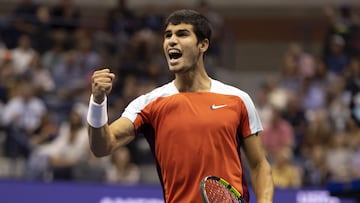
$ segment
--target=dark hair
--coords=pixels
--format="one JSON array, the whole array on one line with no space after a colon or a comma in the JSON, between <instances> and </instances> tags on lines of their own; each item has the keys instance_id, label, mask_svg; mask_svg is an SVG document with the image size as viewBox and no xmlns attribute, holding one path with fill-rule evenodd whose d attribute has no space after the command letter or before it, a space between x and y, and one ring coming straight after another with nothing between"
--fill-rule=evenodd
<instances>
[{"instance_id":1,"label":"dark hair","mask_svg":"<svg viewBox=\"0 0 360 203\"><path fill-rule=\"evenodd\" d=\"M206 39L208 39L210 43L211 39L211 35L212 31L211 25L208 19L207 18L196 11L187 9L182 9L184 10L178 10L170 14L168 18L166 19L165 24L165 28L170 24L177 25L181 23L189 24L193 26L193 30L197 38L198 42L200 42Z\"/></svg>"}]
</instances>

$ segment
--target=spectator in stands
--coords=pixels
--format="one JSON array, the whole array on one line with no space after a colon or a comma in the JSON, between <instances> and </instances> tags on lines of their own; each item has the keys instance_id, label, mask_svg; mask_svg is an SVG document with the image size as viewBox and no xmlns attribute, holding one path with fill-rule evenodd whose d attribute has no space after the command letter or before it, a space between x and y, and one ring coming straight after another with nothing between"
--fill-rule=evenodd
<instances>
[{"instance_id":1,"label":"spectator in stands","mask_svg":"<svg viewBox=\"0 0 360 203\"><path fill-rule=\"evenodd\" d=\"M156 6L151 4L149 4L147 5L144 12L141 16L141 25L142 29L148 29L152 31L160 34L163 25L164 17L158 10Z\"/></svg>"},{"instance_id":2,"label":"spectator in stands","mask_svg":"<svg viewBox=\"0 0 360 203\"><path fill-rule=\"evenodd\" d=\"M77 58L76 60L77 52L74 50L70 50L65 53L65 61L56 65L53 70L52 75L55 82L55 91L53 101L52 99L54 105L58 105L58 107L62 107L67 108L72 105L73 102L77 95L86 87L87 83L86 76L82 69L81 64L77 63Z\"/></svg>"},{"instance_id":3,"label":"spectator in stands","mask_svg":"<svg viewBox=\"0 0 360 203\"><path fill-rule=\"evenodd\" d=\"M280 188L299 188L302 184L302 174L300 168L293 163L293 158L292 149L288 147L284 147L280 149L276 152L276 153L274 161L272 164L272 174L274 182L275 187Z\"/></svg>"},{"instance_id":4,"label":"spectator in stands","mask_svg":"<svg viewBox=\"0 0 360 203\"><path fill-rule=\"evenodd\" d=\"M63 29L71 33L79 27L80 23L81 13L79 9L72 1L73 0L59 0L56 5L52 7L51 12L53 28L56 29Z\"/></svg>"},{"instance_id":5,"label":"spectator in stands","mask_svg":"<svg viewBox=\"0 0 360 203\"><path fill-rule=\"evenodd\" d=\"M349 52L350 56L354 57L355 56L360 56L360 15L354 13L352 17L352 25L350 26L350 30L348 42Z\"/></svg>"},{"instance_id":6,"label":"spectator in stands","mask_svg":"<svg viewBox=\"0 0 360 203\"><path fill-rule=\"evenodd\" d=\"M326 161L329 168L330 178L329 176L329 181L338 182L347 182L351 180L351 174L352 152L348 147L346 140L348 139L348 136L344 133L340 132L336 132L332 134L331 139L331 143L327 151L326 157Z\"/></svg>"},{"instance_id":7,"label":"spectator in stands","mask_svg":"<svg viewBox=\"0 0 360 203\"><path fill-rule=\"evenodd\" d=\"M346 90L350 95L349 109L350 109L352 119L356 122L359 127L360 125L360 99L359 101L360 95L360 59L353 57L350 61L349 66L347 67L345 76L346 78Z\"/></svg>"},{"instance_id":8,"label":"spectator in stands","mask_svg":"<svg viewBox=\"0 0 360 203\"><path fill-rule=\"evenodd\" d=\"M350 111L349 107L350 97L349 93L345 90L346 84L345 78L346 77L338 75L332 84L328 87L327 98L327 107L329 119L330 123L331 121L332 128L333 130L338 131L343 131L343 133L346 129L347 122L350 117Z\"/></svg>"},{"instance_id":9,"label":"spectator in stands","mask_svg":"<svg viewBox=\"0 0 360 203\"><path fill-rule=\"evenodd\" d=\"M77 64L80 69L82 75L85 76L91 74L95 69L95 67L98 67L102 65L102 62L99 54L95 51L94 52L92 41L90 37L86 32L81 30L78 30L74 33L78 33L79 36L75 38L75 41L76 45L74 50L75 52L75 63Z\"/></svg>"},{"instance_id":10,"label":"spectator in stands","mask_svg":"<svg viewBox=\"0 0 360 203\"><path fill-rule=\"evenodd\" d=\"M81 160L86 159L88 151L88 137L85 123L86 107L81 104L75 104L69 114L68 120L62 122L57 135L55 139L49 143L41 145L34 150L29 160L27 172L28 178L33 179L43 179L47 173L45 172L49 172L53 175L53 179L72 180L73 176L72 170Z\"/></svg>"},{"instance_id":11,"label":"spectator in stands","mask_svg":"<svg viewBox=\"0 0 360 203\"><path fill-rule=\"evenodd\" d=\"M137 30L139 25L139 21L136 16L134 12L130 9L129 8L127 4L127 0L117 0L117 3L115 7L111 9L108 13L107 20L107 29L111 31L115 36L125 36L125 39L126 38L130 36Z\"/></svg>"},{"instance_id":12,"label":"spectator in stands","mask_svg":"<svg viewBox=\"0 0 360 203\"><path fill-rule=\"evenodd\" d=\"M355 147L352 146L354 145L351 145L356 143L357 142L352 142L352 141L354 137L358 137L360 132L360 126L358 126L355 120L351 118L350 117L347 121L347 125L346 132L349 136L350 137L348 141L349 146L353 148L357 148Z\"/></svg>"},{"instance_id":13,"label":"spectator in stands","mask_svg":"<svg viewBox=\"0 0 360 203\"><path fill-rule=\"evenodd\" d=\"M329 72L336 75L340 74L343 74L345 67L348 65L349 61L349 56L345 51L345 41L343 37L339 35L333 35L330 40L331 40L330 43L329 52L324 58L327 67Z\"/></svg>"},{"instance_id":14,"label":"spectator in stands","mask_svg":"<svg viewBox=\"0 0 360 203\"><path fill-rule=\"evenodd\" d=\"M147 83L150 81L158 85L163 83L170 75L166 69L166 64L164 60L160 50L161 46L160 46L158 41L159 37L156 33L150 30L140 30L134 34L131 38L131 42L128 48L127 47L127 52L122 55L119 60L120 64L116 70L113 71L123 76L116 81L114 88L116 90L118 90L114 92L121 92L125 87L126 82L127 78L132 78L135 74L140 83ZM137 94L135 91L130 94ZM132 79L128 80L131 81Z\"/></svg>"},{"instance_id":15,"label":"spectator in stands","mask_svg":"<svg viewBox=\"0 0 360 203\"><path fill-rule=\"evenodd\" d=\"M330 141L331 135L332 130L333 130L328 117L328 112L324 109L319 109L319 110L308 112L306 116L307 122L307 126L304 139L303 141L302 150L309 151L306 149L310 148L310 152L313 146L320 145L325 146L327 147Z\"/></svg>"},{"instance_id":16,"label":"spectator in stands","mask_svg":"<svg viewBox=\"0 0 360 203\"><path fill-rule=\"evenodd\" d=\"M91 152L89 148L88 150L88 154L84 157L86 157L78 162L74 167L72 171L73 179L74 181L89 182L97 182L99 183L106 182L106 168L109 164L109 157L100 158L96 158Z\"/></svg>"},{"instance_id":17,"label":"spectator in stands","mask_svg":"<svg viewBox=\"0 0 360 203\"><path fill-rule=\"evenodd\" d=\"M285 88L279 85L279 80L276 78L270 78L266 81L268 88L267 86L268 92L268 102L274 107L281 111L282 111L285 109L288 102L288 94L292 92Z\"/></svg>"},{"instance_id":18,"label":"spectator in stands","mask_svg":"<svg viewBox=\"0 0 360 203\"><path fill-rule=\"evenodd\" d=\"M15 48L11 50L11 56L12 62L14 65L14 70L17 75L19 75L25 73L28 69L30 65L31 61L36 53L36 52L32 46L30 37L27 35L21 35L18 40L18 44Z\"/></svg>"},{"instance_id":19,"label":"spectator in stands","mask_svg":"<svg viewBox=\"0 0 360 203\"><path fill-rule=\"evenodd\" d=\"M269 95L268 86L264 81L264 83L260 85L256 94L255 104L258 111L259 116L261 120L263 127L263 128L267 128L271 120L272 114L272 107L269 101L268 97Z\"/></svg>"},{"instance_id":20,"label":"spectator in stands","mask_svg":"<svg viewBox=\"0 0 360 203\"><path fill-rule=\"evenodd\" d=\"M67 46L68 48L69 41L66 32L65 32L61 30L54 30L52 33L52 42L50 48L43 53L41 55L41 60L44 67L46 69L50 71L50 73L54 73L54 67L57 67L65 62L65 53Z\"/></svg>"},{"instance_id":21,"label":"spectator in stands","mask_svg":"<svg viewBox=\"0 0 360 203\"><path fill-rule=\"evenodd\" d=\"M5 59L7 58L6 54L8 53L8 50L6 46L1 37L1 34L0 37L0 64L1 66L4 60Z\"/></svg>"},{"instance_id":22,"label":"spectator in stands","mask_svg":"<svg viewBox=\"0 0 360 203\"><path fill-rule=\"evenodd\" d=\"M349 147L351 150L352 155L351 160L352 161L351 166L352 180L360 180L360 125L352 118L351 117L348 121L347 126L347 131L346 131L349 138L348 137L347 143Z\"/></svg>"},{"instance_id":23,"label":"spectator in stands","mask_svg":"<svg viewBox=\"0 0 360 203\"><path fill-rule=\"evenodd\" d=\"M327 92L330 85L334 80L334 76L330 76L327 70L326 64L324 62L321 58L317 58L315 67L315 71L313 76L309 78L304 78L302 81L302 88L300 94L296 93L298 96L301 108L302 108L308 124L305 135L304 142L310 142L305 144L306 145L315 142L321 141L324 137L329 131L328 116L325 110L327 106Z\"/></svg>"},{"instance_id":24,"label":"spectator in stands","mask_svg":"<svg viewBox=\"0 0 360 203\"><path fill-rule=\"evenodd\" d=\"M286 147L291 149L292 150L293 150L294 144L294 130L290 123L283 118L281 114L282 112L277 107L273 106L272 111L272 117L270 122L268 126L264 129L262 137L263 144L268 156L272 161L276 158L274 156L279 153L282 149Z\"/></svg>"},{"instance_id":25,"label":"spectator in stands","mask_svg":"<svg viewBox=\"0 0 360 203\"><path fill-rule=\"evenodd\" d=\"M127 0L116 0L115 6L111 8L106 12L105 27L104 29L96 31L94 38L95 43L95 48L105 59L116 67L120 65L118 61L113 59L122 59L123 55L127 53L129 44L130 45L130 40L131 36L141 27L141 20L136 16L134 11L127 6Z\"/></svg>"},{"instance_id":26,"label":"spectator in stands","mask_svg":"<svg viewBox=\"0 0 360 203\"><path fill-rule=\"evenodd\" d=\"M139 182L140 180L140 171L137 165L132 162L131 157L130 151L125 147L120 147L111 154L111 163L109 167L107 168L106 173L106 178L107 182L111 183L126 184L135 184Z\"/></svg>"},{"instance_id":27,"label":"spectator in stands","mask_svg":"<svg viewBox=\"0 0 360 203\"><path fill-rule=\"evenodd\" d=\"M326 87L321 83L316 82L318 81L313 81L312 78L305 78L302 80L302 84L301 91L299 92L301 100L301 104L307 113L310 112L315 111L326 108Z\"/></svg>"},{"instance_id":28,"label":"spectator in stands","mask_svg":"<svg viewBox=\"0 0 360 203\"><path fill-rule=\"evenodd\" d=\"M79 29L74 32L73 38L75 44L75 48L64 51L63 42L65 36L63 32L59 32L56 37L58 44L54 45L53 49L45 53L43 59L47 66L50 70L51 76L55 83L55 90L44 98L50 108L59 112L59 118L62 120L69 111L74 102L76 102L87 86L89 81L86 76L93 72L95 67L101 66L101 59L98 53L92 50L91 40L85 31Z\"/></svg>"},{"instance_id":29,"label":"spectator in stands","mask_svg":"<svg viewBox=\"0 0 360 203\"><path fill-rule=\"evenodd\" d=\"M40 126L41 122L43 118L47 112L47 108L42 100L35 96L34 95L34 88L32 84L27 80L18 81L17 89L18 94L12 98L5 105L1 117L2 123L5 127L6 131L6 154L10 157L14 157L22 156L27 157L32 150L31 141L31 136Z\"/></svg>"},{"instance_id":30,"label":"spectator in stands","mask_svg":"<svg viewBox=\"0 0 360 203\"><path fill-rule=\"evenodd\" d=\"M10 48L14 48L16 46L17 40L23 34L31 36L35 32L36 28L35 24L36 18L36 13L39 6L39 5L32 0L20 0L16 5L13 11L12 12L12 28L10 28L10 32L8 33L6 38L8 47Z\"/></svg>"},{"instance_id":31,"label":"spectator in stands","mask_svg":"<svg viewBox=\"0 0 360 203\"><path fill-rule=\"evenodd\" d=\"M57 135L59 126L58 125L54 118L53 112L48 111L42 118L40 125L37 130L35 130L31 136L31 144L33 148L37 148L39 146L47 143L52 141Z\"/></svg>"},{"instance_id":32,"label":"spectator in stands","mask_svg":"<svg viewBox=\"0 0 360 203\"><path fill-rule=\"evenodd\" d=\"M310 151L303 165L304 169L304 178L303 185L306 186L310 186L319 187L324 186L327 182L329 178L329 171L326 160L326 147L325 147L321 145L317 145L310 147Z\"/></svg>"},{"instance_id":33,"label":"spectator in stands","mask_svg":"<svg viewBox=\"0 0 360 203\"><path fill-rule=\"evenodd\" d=\"M352 164L351 163L352 178L355 179L360 180L360 131L358 130L357 129L357 134L356 136L352 136L351 142L352 146L352 152L353 154L351 162Z\"/></svg>"},{"instance_id":34,"label":"spectator in stands","mask_svg":"<svg viewBox=\"0 0 360 203\"><path fill-rule=\"evenodd\" d=\"M297 72L300 78L306 78L311 77L314 75L315 65L315 61L313 55L305 51L303 47L300 43L293 42L289 44L288 48L285 53L285 56L284 56L286 60L290 60L286 58L288 58L292 59L294 64L296 68L296 72Z\"/></svg>"},{"instance_id":35,"label":"spectator in stands","mask_svg":"<svg viewBox=\"0 0 360 203\"><path fill-rule=\"evenodd\" d=\"M42 5L37 8L36 13L34 25L35 27L33 34L31 38L33 43L34 49L41 54L43 53L50 48L51 44L51 20L50 11L48 7Z\"/></svg>"},{"instance_id":36,"label":"spectator in stands","mask_svg":"<svg viewBox=\"0 0 360 203\"><path fill-rule=\"evenodd\" d=\"M290 123L294 130L294 152L295 158L299 157L301 153L301 146L304 140L305 133L307 124L308 124L306 119L305 112L305 111L301 105L299 95L295 92L291 92L288 97L288 101L285 109L284 110L282 115L284 119Z\"/></svg>"},{"instance_id":37,"label":"spectator in stands","mask_svg":"<svg viewBox=\"0 0 360 203\"><path fill-rule=\"evenodd\" d=\"M349 5L342 5L338 7L336 7L328 6L324 7L324 14L328 21L328 25L325 37L324 38L323 56L326 58L331 52L332 46L333 36L339 36L342 40L343 38L343 48L345 53L348 54L349 52L349 43L350 29L353 23L352 20L353 12L353 8Z\"/></svg>"},{"instance_id":38,"label":"spectator in stands","mask_svg":"<svg viewBox=\"0 0 360 203\"><path fill-rule=\"evenodd\" d=\"M302 78L300 74L299 73L299 69L297 60L292 56L286 55L283 60L284 60L283 65L281 68L279 82L279 87L286 89L287 91L294 92L299 92L301 88L301 82Z\"/></svg>"},{"instance_id":39,"label":"spectator in stands","mask_svg":"<svg viewBox=\"0 0 360 203\"><path fill-rule=\"evenodd\" d=\"M30 64L27 72L25 73L34 86L35 90L35 93L37 96L42 98L45 95L50 93L55 90L55 84L53 78L52 78L49 70L44 68L44 67L40 58L40 54L36 53L33 57Z\"/></svg>"},{"instance_id":40,"label":"spectator in stands","mask_svg":"<svg viewBox=\"0 0 360 203\"><path fill-rule=\"evenodd\" d=\"M347 130L346 132L349 138L347 141L349 148L351 148L352 152L352 168L353 178L356 179L360 179L360 133L360 127L354 119L350 118L347 123Z\"/></svg>"},{"instance_id":41,"label":"spectator in stands","mask_svg":"<svg viewBox=\"0 0 360 203\"><path fill-rule=\"evenodd\" d=\"M0 95L1 107L6 103L12 94L13 87L14 87L16 83L15 79L16 79L14 72L13 64L11 60L11 54L9 50L8 50L3 49L0 61Z\"/></svg>"},{"instance_id":42,"label":"spectator in stands","mask_svg":"<svg viewBox=\"0 0 360 203\"><path fill-rule=\"evenodd\" d=\"M326 64L324 60L320 57L319 57L315 59L315 65L314 74L310 81L311 81L312 86L318 87L326 91L326 88L332 83L334 79L334 75L333 75L330 73L329 72Z\"/></svg>"}]
</instances>

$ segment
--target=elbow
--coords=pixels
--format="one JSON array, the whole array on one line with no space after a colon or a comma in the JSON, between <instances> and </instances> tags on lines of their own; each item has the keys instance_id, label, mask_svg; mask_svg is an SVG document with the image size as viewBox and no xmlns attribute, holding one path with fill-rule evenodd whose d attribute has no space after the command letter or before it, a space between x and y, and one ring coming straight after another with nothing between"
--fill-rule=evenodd
<instances>
[{"instance_id":1,"label":"elbow","mask_svg":"<svg viewBox=\"0 0 360 203\"><path fill-rule=\"evenodd\" d=\"M93 150L93 155L97 158L99 158L107 156L109 154L98 152L94 152Z\"/></svg>"},{"instance_id":2,"label":"elbow","mask_svg":"<svg viewBox=\"0 0 360 203\"><path fill-rule=\"evenodd\" d=\"M260 161L255 164L254 164L250 166L252 170L262 172L260 173L264 173L268 175L272 175L272 168L269 162L265 159L264 159Z\"/></svg>"},{"instance_id":3,"label":"elbow","mask_svg":"<svg viewBox=\"0 0 360 203\"><path fill-rule=\"evenodd\" d=\"M264 171L271 175L272 173L272 168L269 162L265 159L265 160L262 161L260 165L263 169L264 170L266 170Z\"/></svg>"},{"instance_id":4,"label":"elbow","mask_svg":"<svg viewBox=\"0 0 360 203\"><path fill-rule=\"evenodd\" d=\"M91 148L92 153L95 157L99 158L104 157L110 155L111 151L109 150L100 150L96 148L92 147Z\"/></svg>"}]
</instances>

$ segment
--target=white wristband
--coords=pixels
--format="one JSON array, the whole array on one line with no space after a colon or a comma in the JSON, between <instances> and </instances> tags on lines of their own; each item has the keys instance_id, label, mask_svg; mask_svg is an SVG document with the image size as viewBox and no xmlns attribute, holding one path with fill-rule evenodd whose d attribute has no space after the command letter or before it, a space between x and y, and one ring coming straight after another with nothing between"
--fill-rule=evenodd
<instances>
[{"instance_id":1,"label":"white wristband","mask_svg":"<svg viewBox=\"0 0 360 203\"><path fill-rule=\"evenodd\" d=\"M104 100L101 104L97 104L97 103L93 101L93 95L91 95L89 103L89 107L87 115L87 121L90 126L95 128L99 128L104 126L108 122L107 105L107 100L106 96Z\"/></svg>"}]
</instances>

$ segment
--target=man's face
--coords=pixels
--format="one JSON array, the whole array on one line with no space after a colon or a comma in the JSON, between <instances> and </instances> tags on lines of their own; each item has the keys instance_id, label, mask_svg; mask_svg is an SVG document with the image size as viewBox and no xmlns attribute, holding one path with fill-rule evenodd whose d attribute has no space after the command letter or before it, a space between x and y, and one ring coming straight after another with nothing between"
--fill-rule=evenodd
<instances>
[{"instance_id":1,"label":"man's face","mask_svg":"<svg viewBox=\"0 0 360 203\"><path fill-rule=\"evenodd\" d=\"M197 39L195 34L193 30L193 26L189 24L182 23L177 25L169 24L166 29L164 35L163 49L168 63L169 69L171 72L176 73L185 72L192 69L196 67L198 60L202 59L202 50L200 49L201 43L197 43Z\"/></svg>"}]
</instances>

